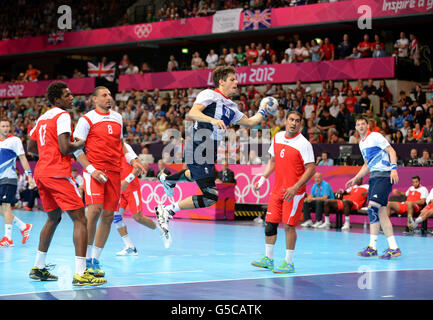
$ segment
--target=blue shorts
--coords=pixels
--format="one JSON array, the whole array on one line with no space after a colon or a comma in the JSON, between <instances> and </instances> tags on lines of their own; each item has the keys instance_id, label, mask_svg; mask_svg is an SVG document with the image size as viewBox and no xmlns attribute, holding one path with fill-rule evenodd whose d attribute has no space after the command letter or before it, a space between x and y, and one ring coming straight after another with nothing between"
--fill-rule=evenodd
<instances>
[{"instance_id":1,"label":"blue shorts","mask_svg":"<svg viewBox=\"0 0 433 320\"><path fill-rule=\"evenodd\" d=\"M217 158L217 150L218 142L213 140L206 146L204 142L200 141L195 141L186 146L185 151L185 159L187 166L190 171L192 180L196 181L207 178L215 178L215 165ZM211 154L206 154L207 151L211 152Z\"/></svg>"},{"instance_id":2,"label":"blue shorts","mask_svg":"<svg viewBox=\"0 0 433 320\"><path fill-rule=\"evenodd\" d=\"M7 203L13 205L17 202L16 194L17 190L17 185L6 184L2 184L1 186L0 184L0 203Z\"/></svg>"},{"instance_id":3,"label":"blue shorts","mask_svg":"<svg viewBox=\"0 0 433 320\"><path fill-rule=\"evenodd\" d=\"M388 202L388 197L392 190L392 185L390 181L390 177L375 177L369 179L368 202L373 201L383 206L387 206Z\"/></svg>"}]
</instances>

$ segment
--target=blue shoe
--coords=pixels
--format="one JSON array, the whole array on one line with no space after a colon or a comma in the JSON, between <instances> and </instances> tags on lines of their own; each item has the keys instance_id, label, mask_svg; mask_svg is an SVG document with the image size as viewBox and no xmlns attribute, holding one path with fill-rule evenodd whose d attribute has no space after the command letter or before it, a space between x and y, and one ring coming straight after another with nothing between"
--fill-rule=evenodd
<instances>
[{"instance_id":1,"label":"blue shoe","mask_svg":"<svg viewBox=\"0 0 433 320\"><path fill-rule=\"evenodd\" d=\"M93 258L92 261L92 268L87 270L89 271L89 273L96 277L103 277L105 276L105 272L101 269L99 261L97 259Z\"/></svg>"},{"instance_id":2,"label":"blue shoe","mask_svg":"<svg viewBox=\"0 0 433 320\"><path fill-rule=\"evenodd\" d=\"M164 190L168 197L173 197L174 193L174 187L176 186L175 182L174 184L167 181L166 179L167 175L162 172L160 172L157 177L158 179L163 185Z\"/></svg>"},{"instance_id":3,"label":"blue shoe","mask_svg":"<svg viewBox=\"0 0 433 320\"><path fill-rule=\"evenodd\" d=\"M377 249L374 249L370 246L369 246L364 250L363 251L356 253L360 256L365 257L373 257L377 256Z\"/></svg>"},{"instance_id":4,"label":"blue shoe","mask_svg":"<svg viewBox=\"0 0 433 320\"><path fill-rule=\"evenodd\" d=\"M294 263L287 263L286 261L282 261L284 262L279 266L280 267L274 268L273 272L276 273L293 273L295 272Z\"/></svg>"},{"instance_id":5,"label":"blue shoe","mask_svg":"<svg viewBox=\"0 0 433 320\"><path fill-rule=\"evenodd\" d=\"M274 267L274 260L269 258L266 256L265 255L262 259L255 261L251 262L252 265L258 267L270 269L272 270Z\"/></svg>"}]
</instances>

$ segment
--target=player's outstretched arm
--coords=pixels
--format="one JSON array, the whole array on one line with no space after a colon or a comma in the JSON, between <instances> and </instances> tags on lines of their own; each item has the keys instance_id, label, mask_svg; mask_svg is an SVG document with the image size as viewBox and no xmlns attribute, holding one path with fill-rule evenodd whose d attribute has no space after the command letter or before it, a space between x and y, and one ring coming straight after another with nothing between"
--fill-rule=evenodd
<instances>
[{"instance_id":1,"label":"player's outstretched arm","mask_svg":"<svg viewBox=\"0 0 433 320\"><path fill-rule=\"evenodd\" d=\"M259 181L254 184L254 188L257 190L261 188L261 187L269 176L274 172L275 168L275 159L274 157L270 157L264 172L260 178Z\"/></svg>"},{"instance_id":2,"label":"player's outstretched arm","mask_svg":"<svg viewBox=\"0 0 433 320\"><path fill-rule=\"evenodd\" d=\"M258 124L269 114L266 110L265 108L260 108L258 112L253 116L249 118L245 115L236 123L247 127L252 127Z\"/></svg>"},{"instance_id":3,"label":"player's outstretched arm","mask_svg":"<svg viewBox=\"0 0 433 320\"><path fill-rule=\"evenodd\" d=\"M366 162L364 162L364 164L360 170L355 177L351 179L347 182L345 187L348 188L354 185L356 180L365 176L369 171L368 166Z\"/></svg>"},{"instance_id":4,"label":"player's outstretched arm","mask_svg":"<svg viewBox=\"0 0 433 320\"><path fill-rule=\"evenodd\" d=\"M202 111L207 107L203 105L198 103L194 104L189 113L189 117L194 121L211 123L213 125L217 127L217 129L223 130L227 129L225 124L223 120L217 120L204 114Z\"/></svg>"}]
</instances>

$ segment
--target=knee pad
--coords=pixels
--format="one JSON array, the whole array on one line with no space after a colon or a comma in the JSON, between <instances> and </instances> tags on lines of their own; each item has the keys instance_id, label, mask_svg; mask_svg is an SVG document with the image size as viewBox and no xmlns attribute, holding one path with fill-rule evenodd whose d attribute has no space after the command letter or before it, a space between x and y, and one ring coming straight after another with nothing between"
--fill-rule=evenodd
<instances>
[{"instance_id":1,"label":"knee pad","mask_svg":"<svg viewBox=\"0 0 433 320\"><path fill-rule=\"evenodd\" d=\"M373 205L369 205L367 211L370 223L371 224L373 224L379 222L379 211L380 207Z\"/></svg>"},{"instance_id":2,"label":"knee pad","mask_svg":"<svg viewBox=\"0 0 433 320\"><path fill-rule=\"evenodd\" d=\"M113 219L113 222L116 226L119 229L125 226L125 224L123 220L123 211L122 213L118 212L116 212Z\"/></svg>"},{"instance_id":3,"label":"knee pad","mask_svg":"<svg viewBox=\"0 0 433 320\"><path fill-rule=\"evenodd\" d=\"M265 235L268 236L273 236L277 235L278 223L276 223L266 222L265 229Z\"/></svg>"},{"instance_id":4,"label":"knee pad","mask_svg":"<svg viewBox=\"0 0 433 320\"><path fill-rule=\"evenodd\" d=\"M198 208L209 207L215 204L218 200L218 192L216 188L217 187L207 187L202 189L203 195L193 196L193 202L195 207Z\"/></svg>"}]
</instances>

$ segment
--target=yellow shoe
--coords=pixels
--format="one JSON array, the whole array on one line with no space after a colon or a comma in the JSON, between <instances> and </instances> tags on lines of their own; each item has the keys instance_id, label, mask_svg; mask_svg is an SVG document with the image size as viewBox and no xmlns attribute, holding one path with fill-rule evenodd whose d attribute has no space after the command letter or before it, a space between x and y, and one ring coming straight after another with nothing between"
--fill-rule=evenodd
<instances>
[{"instance_id":1,"label":"yellow shoe","mask_svg":"<svg viewBox=\"0 0 433 320\"><path fill-rule=\"evenodd\" d=\"M78 286L82 286L86 285L95 286L101 285L106 283L108 281L104 278L98 278L89 273L88 269L86 269L85 273L82 275L74 274L72 284Z\"/></svg>"}]
</instances>

